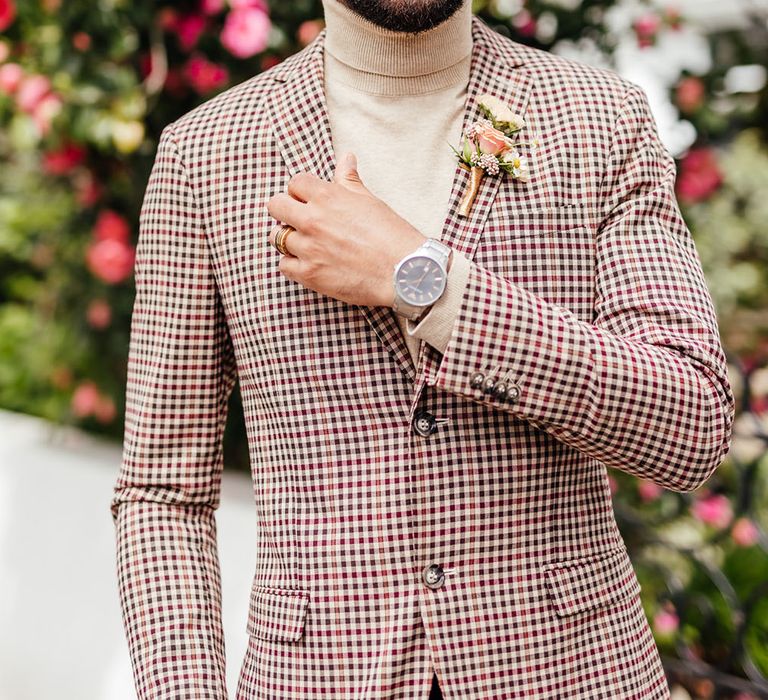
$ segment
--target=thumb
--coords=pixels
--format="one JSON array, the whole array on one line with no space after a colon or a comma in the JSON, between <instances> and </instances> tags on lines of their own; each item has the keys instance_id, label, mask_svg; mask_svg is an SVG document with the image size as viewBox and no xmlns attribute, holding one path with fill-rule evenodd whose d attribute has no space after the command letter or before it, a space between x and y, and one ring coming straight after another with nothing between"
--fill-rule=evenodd
<instances>
[{"instance_id":1,"label":"thumb","mask_svg":"<svg viewBox=\"0 0 768 700\"><path fill-rule=\"evenodd\" d=\"M337 159L334 175L334 181L351 190L362 192L368 192L360 177L357 168L357 160L354 153L350 152Z\"/></svg>"}]
</instances>

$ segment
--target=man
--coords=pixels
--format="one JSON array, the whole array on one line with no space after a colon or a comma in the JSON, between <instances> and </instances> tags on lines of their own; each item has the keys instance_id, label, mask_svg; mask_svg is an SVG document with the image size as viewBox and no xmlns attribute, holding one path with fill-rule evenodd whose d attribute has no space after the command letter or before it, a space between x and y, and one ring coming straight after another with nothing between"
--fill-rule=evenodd
<instances>
[{"instance_id":1,"label":"man","mask_svg":"<svg viewBox=\"0 0 768 700\"><path fill-rule=\"evenodd\" d=\"M327 28L304 50L189 112L164 130L142 210L129 362L124 457L111 506L117 533L120 594L138 694L142 698L227 698L214 512L219 503L222 435L231 388L240 379L260 530L258 560L247 619L248 649L240 670L236 697L251 700L354 698L485 700L493 698L669 698L667 684L639 597L639 585L613 515L606 467L617 468L677 491L693 491L711 475L729 450L734 403L713 307L692 240L674 199L675 163L661 145L643 92L616 75L518 45L471 15L470 0L324 0ZM450 149L482 115L477 99L489 94L524 120L519 142L540 138L540 149L525 148L531 176L486 175L466 216L458 209L471 177Z\"/></svg>"}]
</instances>

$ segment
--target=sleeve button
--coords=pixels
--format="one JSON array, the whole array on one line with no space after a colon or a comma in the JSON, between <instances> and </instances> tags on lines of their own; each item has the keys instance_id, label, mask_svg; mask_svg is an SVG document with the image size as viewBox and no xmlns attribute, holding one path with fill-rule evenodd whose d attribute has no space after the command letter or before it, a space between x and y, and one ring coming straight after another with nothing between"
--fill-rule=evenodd
<instances>
[{"instance_id":1,"label":"sleeve button","mask_svg":"<svg viewBox=\"0 0 768 700\"><path fill-rule=\"evenodd\" d=\"M482 372L475 372L470 379L470 387L474 389L478 389L482 388L485 376Z\"/></svg>"},{"instance_id":2,"label":"sleeve button","mask_svg":"<svg viewBox=\"0 0 768 700\"><path fill-rule=\"evenodd\" d=\"M496 380L491 377L487 377L483 383L483 391L486 393L492 393L496 384Z\"/></svg>"},{"instance_id":3,"label":"sleeve button","mask_svg":"<svg viewBox=\"0 0 768 700\"><path fill-rule=\"evenodd\" d=\"M517 384L513 384L508 387L506 394L506 399L511 402L517 401L520 395L520 389Z\"/></svg>"}]
</instances>

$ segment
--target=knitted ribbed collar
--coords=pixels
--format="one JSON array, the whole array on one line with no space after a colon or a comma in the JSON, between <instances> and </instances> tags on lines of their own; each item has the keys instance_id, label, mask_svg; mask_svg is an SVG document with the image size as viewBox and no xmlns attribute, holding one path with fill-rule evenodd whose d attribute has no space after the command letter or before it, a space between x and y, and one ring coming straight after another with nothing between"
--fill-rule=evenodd
<instances>
[{"instance_id":1,"label":"knitted ribbed collar","mask_svg":"<svg viewBox=\"0 0 768 700\"><path fill-rule=\"evenodd\" d=\"M322 0L325 15L326 33L325 45L326 57L336 79L359 90L375 94L399 95L431 92L467 81L472 47L472 0L465 0L459 10L445 22L433 28L414 34L383 29L363 18L338 0Z\"/></svg>"}]
</instances>

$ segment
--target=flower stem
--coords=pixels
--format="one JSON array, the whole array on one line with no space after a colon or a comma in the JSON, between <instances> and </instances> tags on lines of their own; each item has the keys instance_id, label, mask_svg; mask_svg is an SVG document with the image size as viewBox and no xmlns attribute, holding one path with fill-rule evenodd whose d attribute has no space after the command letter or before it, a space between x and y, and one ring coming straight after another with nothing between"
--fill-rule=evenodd
<instances>
[{"instance_id":1,"label":"flower stem","mask_svg":"<svg viewBox=\"0 0 768 700\"><path fill-rule=\"evenodd\" d=\"M470 168L470 177L469 182L460 202L458 215L464 217L468 216L475 198L478 192L483 178L485 174L485 170L477 165Z\"/></svg>"}]
</instances>

